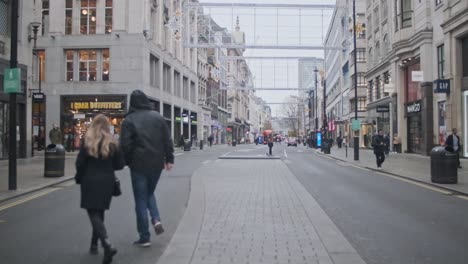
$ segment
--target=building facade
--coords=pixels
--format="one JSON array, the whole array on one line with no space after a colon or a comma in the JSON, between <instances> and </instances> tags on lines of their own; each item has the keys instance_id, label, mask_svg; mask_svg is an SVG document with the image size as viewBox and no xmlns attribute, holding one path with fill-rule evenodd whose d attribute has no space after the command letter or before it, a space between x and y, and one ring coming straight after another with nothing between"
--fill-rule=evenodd
<instances>
[{"instance_id":1,"label":"building facade","mask_svg":"<svg viewBox=\"0 0 468 264\"><path fill-rule=\"evenodd\" d=\"M176 144L183 138L199 137L202 130L199 126L200 109L198 105L198 82L205 76L197 76L197 49L182 48L182 38L179 27L191 27L196 30L196 13L181 14L182 4L180 0L166 1L158 0L133 2L130 6L126 0L86 0L48 1L36 1L36 9L41 10L43 31L38 40L38 49L44 53L42 88L47 101L45 126L48 131L54 123L60 124L64 138L64 144L69 149L78 146L92 119L97 114L102 113L111 118L113 132L117 137L120 132L120 125L129 106L129 94L136 89L144 91L150 99L153 108L164 116ZM166 26L170 20L175 21L176 29Z\"/></svg>"},{"instance_id":2,"label":"building facade","mask_svg":"<svg viewBox=\"0 0 468 264\"><path fill-rule=\"evenodd\" d=\"M360 145L364 146L366 130L368 130L369 122L367 118L367 84L365 75L367 70L365 52L367 40L365 19L366 9L364 1L356 1L357 36L356 50L354 50L353 39L354 22L353 21L353 8L350 1L340 1L336 4L342 6L334 11L325 40L325 46L343 47L343 50L326 50L324 59L325 69L324 73L325 81L324 86L326 90L325 95L326 108L326 115L321 118L326 117L326 125L329 131L328 136L335 138L339 136L351 138L354 136L360 136ZM355 103L357 99L358 108L358 118L361 124L359 132L352 131L351 124L355 117ZM357 73L355 72L354 61L354 56L357 56ZM354 87L354 81L357 74L357 87ZM357 89L357 98L355 95L355 89ZM350 140L352 146L354 141Z\"/></svg>"},{"instance_id":3,"label":"building facade","mask_svg":"<svg viewBox=\"0 0 468 264\"><path fill-rule=\"evenodd\" d=\"M298 71L299 75L298 77L299 89L298 96L303 103L303 107L304 111L300 111L303 126L299 129L306 135L309 131L314 131L320 127L316 118L317 114L316 112L318 88L320 84L320 72L323 72L323 62L324 62L322 58L304 58L298 60Z\"/></svg>"}]
</instances>

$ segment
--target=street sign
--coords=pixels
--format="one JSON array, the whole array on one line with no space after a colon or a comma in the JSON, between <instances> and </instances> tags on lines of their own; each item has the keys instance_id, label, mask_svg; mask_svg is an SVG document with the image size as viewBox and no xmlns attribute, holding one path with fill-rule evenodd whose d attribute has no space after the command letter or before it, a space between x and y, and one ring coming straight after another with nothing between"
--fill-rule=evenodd
<instances>
[{"instance_id":1,"label":"street sign","mask_svg":"<svg viewBox=\"0 0 468 264\"><path fill-rule=\"evenodd\" d=\"M4 71L4 80L3 84L5 93L19 93L21 88L21 82L20 75L21 77L21 72L19 68L6 68Z\"/></svg>"},{"instance_id":2,"label":"street sign","mask_svg":"<svg viewBox=\"0 0 468 264\"><path fill-rule=\"evenodd\" d=\"M360 120L358 120L354 119L352 122L352 130L355 131L359 131L360 129L361 123L360 125Z\"/></svg>"},{"instance_id":3,"label":"street sign","mask_svg":"<svg viewBox=\"0 0 468 264\"><path fill-rule=\"evenodd\" d=\"M408 103L406 106L407 114L416 113L422 112L421 111L422 107L421 104L421 100L413 102L412 103Z\"/></svg>"},{"instance_id":4,"label":"street sign","mask_svg":"<svg viewBox=\"0 0 468 264\"><path fill-rule=\"evenodd\" d=\"M376 111L376 112L381 113L389 112L389 105L379 105L381 106L377 106Z\"/></svg>"},{"instance_id":5,"label":"street sign","mask_svg":"<svg viewBox=\"0 0 468 264\"><path fill-rule=\"evenodd\" d=\"M424 76L423 71L412 71L412 81L415 82L423 82Z\"/></svg>"},{"instance_id":6,"label":"street sign","mask_svg":"<svg viewBox=\"0 0 468 264\"><path fill-rule=\"evenodd\" d=\"M434 93L450 93L450 80L446 79L438 79L433 81L434 87Z\"/></svg>"}]
</instances>

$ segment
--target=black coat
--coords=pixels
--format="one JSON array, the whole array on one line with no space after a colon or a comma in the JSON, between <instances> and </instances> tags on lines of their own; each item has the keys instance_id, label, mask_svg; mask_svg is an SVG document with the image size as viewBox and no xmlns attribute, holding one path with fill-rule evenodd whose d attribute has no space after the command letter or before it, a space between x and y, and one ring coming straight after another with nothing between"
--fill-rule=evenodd
<instances>
[{"instance_id":1,"label":"black coat","mask_svg":"<svg viewBox=\"0 0 468 264\"><path fill-rule=\"evenodd\" d=\"M461 148L460 139L458 135L456 135L452 134L448 136L445 143L446 145L446 150L452 152L454 152L454 143L453 136L456 136L458 140L458 151L461 151Z\"/></svg>"},{"instance_id":2,"label":"black coat","mask_svg":"<svg viewBox=\"0 0 468 264\"><path fill-rule=\"evenodd\" d=\"M386 150L386 146L385 139L384 137L380 135L376 135L373 140L373 144L372 144L374 149L374 153L377 152L384 152Z\"/></svg>"},{"instance_id":3,"label":"black coat","mask_svg":"<svg viewBox=\"0 0 468 264\"><path fill-rule=\"evenodd\" d=\"M130 103L130 110L122 124L122 131L120 139L122 148L126 162L132 170L145 174L150 174L163 169L165 163L174 163L174 150L172 141L168 127L164 118L157 112L150 109L148 97L141 91L137 90L132 93Z\"/></svg>"},{"instance_id":4,"label":"black coat","mask_svg":"<svg viewBox=\"0 0 468 264\"><path fill-rule=\"evenodd\" d=\"M106 159L91 157L83 144L81 148L76 161L76 172L75 179L77 183L81 185L81 208L88 209L96 209L105 210L109 209L114 188L115 176L114 170L122 170L125 164L121 152L115 145L111 145L112 155Z\"/></svg>"}]
</instances>

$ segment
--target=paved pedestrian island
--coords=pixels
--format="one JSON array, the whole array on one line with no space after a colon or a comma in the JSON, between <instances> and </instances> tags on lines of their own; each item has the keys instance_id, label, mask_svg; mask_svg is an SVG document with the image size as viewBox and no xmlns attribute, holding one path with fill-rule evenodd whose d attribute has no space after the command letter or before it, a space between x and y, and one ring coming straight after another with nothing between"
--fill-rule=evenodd
<instances>
[{"instance_id":1,"label":"paved pedestrian island","mask_svg":"<svg viewBox=\"0 0 468 264\"><path fill-rule=\"evenodd\" d=\"M256 263L281 264L287 263L322 264L361 264L365 263L310 194L304 188L281 160L217 160L198 169L192 177L190 198L187 210L171 242L157 264L184 264L239 263L252 264Z\"/></svg>"}]
</instances>

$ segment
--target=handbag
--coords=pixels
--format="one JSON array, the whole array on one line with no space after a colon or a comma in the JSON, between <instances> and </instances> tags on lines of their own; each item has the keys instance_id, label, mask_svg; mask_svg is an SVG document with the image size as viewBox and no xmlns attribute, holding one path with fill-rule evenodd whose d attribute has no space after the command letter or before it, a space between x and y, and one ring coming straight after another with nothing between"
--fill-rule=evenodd
<instances>
[{"instance_id":1,"label":"handbag","mask_svg":"<svg viewBox=\"0 0 468 264\"><path fill-rule=\"evenodd\" d=\"M120 196L122 194L120 180L116 177L115 177L113 189L113 191L112 195L115 196Z\"/></svg>"}]
</instances>

